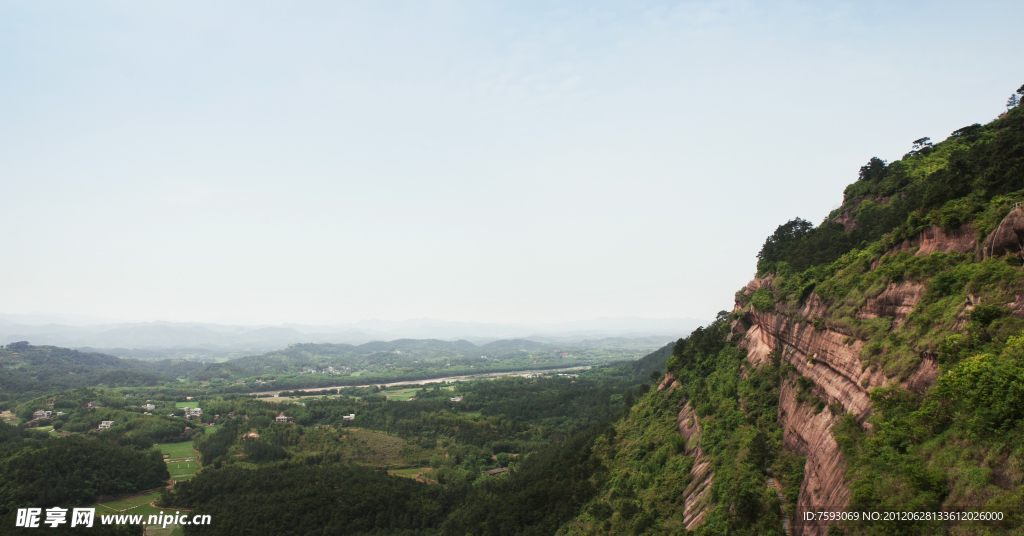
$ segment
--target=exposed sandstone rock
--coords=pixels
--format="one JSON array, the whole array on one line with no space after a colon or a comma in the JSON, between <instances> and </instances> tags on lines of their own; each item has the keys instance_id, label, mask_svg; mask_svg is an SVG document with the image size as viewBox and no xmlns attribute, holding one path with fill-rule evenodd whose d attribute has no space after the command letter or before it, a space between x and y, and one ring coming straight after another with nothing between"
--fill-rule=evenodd
<instances>
[{"instance_id":1,"label":"exposed sandstone rock","mask_svg":"<svg viewBox=\"0 0 1024 536\"><path fill-rule=\"evenodd\" d=\"M1018 205L1006 216L984 242L980 253L982 259L1010 254L1020 254L1024 248L1024 212Z\"/></svg>"},{"instance_id":2,"label":"exposed sandstone rock","mask_svg":"<svg viewBox=\"0 0 1024 536\"><path fill-rule=\"evenodd\" d=\"M926 355L915 370L905 381L901 382L902 386L915 392L922 392L933 384L937 378L939 369L936 356L932 355Z\"/></svg>"},{"instance_id":3,"label":"exposed sandstone rock","mask_svg":"<svg viewBox=\"0 0 1024 536\"><path fill-rule=\"evenodd\" d=\"M849 503L850 495L845 479L846 465L830 430L837 420L828 409L815 414L814 409L806 404L798 404L795 389L786 381L780 391L779 419L784 431L783 442L784 448L806 457L807 461L797 503L798 511L844 510ZM802 515L797 515L793 526L795 535L822 536L826 534L827 524L805 523Z\"/></svg>"},{"instance_id":4,"label":"exposed sandstone rock","mask_svg":"<svg viewBox=\"0 0 1024 536\"><path fill-rule=\"evenodd\" d=\"M915 237L905 241L889 250L887 254L903 252L912 252L916 255L926 255L936 252L951 252L970 253L975 250L975 239L976 233L972 225L968 223L950 231L944 231L940 226L932 226L924 230ZM879 260L872 264L872 270L878 266Z\"/></svg>"},{"instance_id":5,"label":"exposed sandstone rock","mask_svg":"<svg viewBox=\"0 0 1024 536\"><path fill-rule=\"evenodd\" d=\"M695 458L694 463L690 471L693 478L691 482L683 493L685 500L683 524L687 530L692 530L703 522L711 504L710 491L713 480L712 461L700 447L700 426L696 413L690 404L686 403L677 418L678 429L680 434L686 442L686 454Z\"/></svg>"},{"instance_id":6,"label":"exposed sandstone rock","mask_svg":"<svg viewBox=\"0 0 1024 536\"><path fill-rule=\"evenodd\" d=\"M882 317L893 317L893 330L901 325L925 292L925 286L919 282L905 281L895 285L890 285L879 295L869 300L856 314L857 319L870 319Z\"/></svg>"},{"instance_id":7,"label":"exposed sandstone rock","mask_svg":"<svg viewBox=\"0 0 1024 536\"><path fill-rule=\"evenodd\" d=\"M668 372L664 377L662 381L659 385L657 389L658 391L662 391L674 384L677 384L679 382L674 382L674 375L672 372Z\"/></svg>"},{"instance_id":8,"label":"exposed sandstone rock","mask_svg":"<svg viewBox=\"0 0 1024 536\"><path fill-rule=\"evenodd\" d=\"M802 307L792 316L778 312L764 313L750 309L743 318L750 327L742 335L741 345L748 350L747 358L754 366L768 363L771 351L778 352L783 362L793 365L797 373L814 381L814 395L831 404L839 403L864 426L872 410L868 392L875 387L891 384L894 380L861 364L859 357L863 342L833 329L816 330L810 322L795 322L794 317L810 319L825 317L828 308L813 291ZM830 431L837 419L828 409L818 413L809 405L796 403L794 389L785 381L780 392L779 421L784 433L784 447L806 457L805 479L801 486L798 504L800 510L840 510L846 508L850 496L845 478L845 461ZM923 285L911 281L887 286L882 293L867 302L857 313L858 318L892 317L895 325L902 323L924 293ZM938 369L934 356L928 356L901 385L919 392L934 382ZM794 534L823 535L828 527L802 523L796 520ZM752 294L765 280L756 280L747 287Z\"/></svg>"}]
</instances>

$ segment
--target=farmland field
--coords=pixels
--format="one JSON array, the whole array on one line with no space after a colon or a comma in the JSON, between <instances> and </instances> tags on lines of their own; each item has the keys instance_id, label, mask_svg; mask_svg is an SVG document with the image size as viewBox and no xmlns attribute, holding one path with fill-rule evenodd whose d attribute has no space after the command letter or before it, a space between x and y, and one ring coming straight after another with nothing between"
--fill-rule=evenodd
<instances>
[{"instance_id":1,"label":"farmland field","mask_svg":"<svg viewBox=\"0 0 1024 536\"><path fill-rule=\"evenodd\" d=\"M162 454L169 455L169 459L179 459L198 456L192 449L192 441L157 445L155 448L160 450Z\"/></svg>"},{"instance_id":2,"label":"farmland field","mask_svg":"<svg viewBox=\"0 0 1024 536\"><path fill-rule=\"evenodd\" d=\"M414 479L418 476L422 474L426 473L432 470L430 467L421 467L419 468L409 468L403 469L389 470L388 473L396 476L400 476Z\"/></svg>"},{"instance_id":3,"label":"farmland field","mask_svg":"<svg viewBox=\"0 0 1024 536\"><path fill-rule=\"evenodd\" d=\"M160 498L161 491L151 493L130 498L125 500L103 503L87 506L87 508L95 508L97 520L102 515L120 514L133 515L142 515L147 521L150 515L159 515L165 512L174 513L176 509L161 509L149 505ZM158 526L147 526L145 534L156 536L180 536L184 534L181 526L169 526L165 528Z\"/></svg>"},{"instance_id":4,"label":"farmland field","mask_svg":"<svg viewBox=\"0 0 1024 536\"><path fill-rule=\"evenodd\" d=\"M173 479L178 481L191 479L200 466L198 462L194 461L189 462L168 462L167 467L170 474Z\"/></svg>"},{"instance_id":5,"label":"farmland field","mask_svg":"<svg viewBox=\"0 0 1024 536\"><path fill-rule=\"evenodd\" d=\"M393 391L387 391L385 392L387 400L408 401L420 389L416 388L407 388Z\"/></svg>"}]
</instances>

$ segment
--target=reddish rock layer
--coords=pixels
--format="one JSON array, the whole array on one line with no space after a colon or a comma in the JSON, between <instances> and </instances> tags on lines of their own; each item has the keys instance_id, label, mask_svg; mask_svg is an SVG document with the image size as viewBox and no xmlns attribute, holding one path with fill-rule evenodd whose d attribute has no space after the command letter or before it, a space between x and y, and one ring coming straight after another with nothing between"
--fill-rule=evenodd
<instances>
[{"instance_id":1,"label":"reddish rock layer","mask_svg":"<svg viewBox=\"0 0 1024 536\"><path fill-rule=\"evenodd\" d=\"M925 292L925 286L919 282L905 281L895 285L890 285L881 293L868 301L856 314L857 319L870 319L884 317L893 317L893 329L900 326Z\"/></svg>"},{"instance_id":2,"label":"reddish rock layer","mask_svg":"<svg viewBox=\"0 0 1024 536\"><path fill-rule=\"evenodd\" d=\"M700 447L700 427L697 415L690 404L686 403L677 418L679 432L686 442L686 455L696 457L690 472L693 478L691 482L683 493L685 500L683 524L687 530L692 530L704 521L706 513L710 506L710 491L714 476L711 459L707 457Z\"/></svg>"},{"instance_id":3,"label":"reddish rock layer","mask_svg":"<svg viewBox=\"0 0 1024 536\"><path fill-rule=\"evenodd\" d=\"M832 329L816 330L809 321L793 321L796 317L811 319L824 317L828 307L812 292L804 305L793 315L783 314L781 303L775 312L764 313L751 309L737 325L750 328L734 331L736 338L743 337L739 344L748 350L747 359L755 365L768 363L771 351L778 352L782 361L792 365L797 373L814 381L813 394L829 404L841 404L844 410L853 414L863 426L871 411L869 389L894 382L880 371L873 371L860 363L859 354L864 342ZM831 427L839 420L829 409L816 413L809 404L797 404L794 388L785 381L780 392L779 420L784 432L784 447L806 457L805 479L801 486L798 504L800 510L842 510L848 505L850 494L844 477L846 469L843 457L831 433ZM888 287L865 304L857 313L858 318L892 317L894 325L902 323L924 293L924 287L918 283L902 282ZM924 359L922 363L902 385L920 392L933 382L938 369L934 359ZM795 535L823 535L828 527L802 523L798 519L793 526ZM744 293L749 295L763 285L770 285L770 278L753 280Z\"/></svg>"},{"instance_id":4,"label":"reddish rock layer","mask_svg":"<svg viewBox=\"0 0 1024 536\"><path fill-rule=\"evenodd\" d=\"M1020 255L1024 246L1024 212L1019 206L1014 208L1000 223L986 239L981 249L981 259L1009 254Z\"/></svg>"},{"instance_id":5,"label":"reddish rock layer","mask_svg":"<svg viewBox=\"0 0 1024 536\"><path fill-rule=\"evenodd\" d=\"M976 232L969 223L950 231L944 231L941 227L932 226L924 230L914 238L907 240L891 249L888 253L896 253L905 251L912 252L916 255L925 255L935 252L951 252L970 253L974 251Z\"/></svg>"},{"instance_id":6,"label":"reddish rock layer","mask_svg":"<svg viewBox=\"0 0 1024 536\"><path fill-rule=\"evenodd\" d=\"M837 511L845 509L849 503L850 495L844 476L847 468L831 431L836 419L828 409L816 414L813 407L806 404L799 404L796 399L796 391L788 382L784 382L780 391L779 421L784 430L783 443L784 448L808 458L798 497L798 511ZM798 535L826 535L827 526L805 523L798 512L793 524L794 533Z\"/></svg>"}]
</instances>

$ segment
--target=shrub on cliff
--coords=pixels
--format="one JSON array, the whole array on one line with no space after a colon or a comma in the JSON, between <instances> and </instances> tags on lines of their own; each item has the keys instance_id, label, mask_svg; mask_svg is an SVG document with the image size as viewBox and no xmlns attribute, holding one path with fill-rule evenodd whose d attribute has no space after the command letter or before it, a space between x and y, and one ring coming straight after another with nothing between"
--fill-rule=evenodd
<instances>
[{"instance_id":1,"label":"shrub on cliff","mask_svg":"<svg viewBox=\"0 0 1024 536\"><path fill-rule=\"evenodd\" d=\"M753 295L751 301L755 309L760 312L770 312L774 310L775 300L772 291L766 287L760 287Z\"/></svg>"},{"instance_id":2,"label":"shrub on cliff","mask_svg":"<svg viewBox=\"0 0 1024 536\"><path fill-rule=\"evenodd\" d=\"M950 401L952 422L957 423L976 435L990 433L1001 434L1015 430L1024 420L1024 336L1009 338L1004 350L999 354L984 353L965 359L946 374L939 378L934 392L937 397Z\"/></svg>"}]
</instances>

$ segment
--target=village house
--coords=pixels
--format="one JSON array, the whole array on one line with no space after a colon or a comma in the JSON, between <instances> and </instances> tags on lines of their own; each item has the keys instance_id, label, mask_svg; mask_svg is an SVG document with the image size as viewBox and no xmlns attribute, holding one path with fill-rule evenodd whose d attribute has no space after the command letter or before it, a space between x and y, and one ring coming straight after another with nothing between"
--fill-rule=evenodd
<instances>
[{"instance_id":1,"label":"village house","mask_svg":"<svg viewBox=\"0 0 1024 536\"><path fill-rule=\"evenodd\" d=\"M97 409L97 408L101 407L98 402L93 401L86 403L86 408L89 409Z\"/></svg>"},{"instance_id":2,"label":"village house","mask_svg":"<svg viewBox=\"0 0 1024 536\"><path fill-rule=\"evenodd\" d=\"M352 414L346 415L343 416L343 420L353 420L355 419L355 415L353 412Z\"/></svg>"},{"instance_id":3,"label":"village house","mask_svg":"<svg viewBox=\"0 0 1024 536\"><path fill-rule=\"evenodd\" d=\"M33 414L33 420L40 419L50 418L52 412L44 410L36 410Z\"/></svg>"},{"instance_id":4,"label":"village house","mask_svg":"<svg viewBox=\"0 0 1024 536\"><path fill-rule=\"evenodd\" d=\"M285 416L285 415L282 411L275 419L276 422L283 423L291 423L292 421L292 417Z\"/></svg>"},{"instance_id":5,"label":"village house","mask_svg":"<svg viewBox=\"0 0 1024 536\"><path fill-rule=\"evenodd\" d=\"M484 475L489 476L493 476L502 473L506 472L509 470L506 468L498 468L489 470L483 472Z\"/></svg>"},{"instance_id":6,"label":"village house","mask_svg":"<svg viewBox=\"0 0 1024 536\"><path fill-rule=\"evenodd\" d=\"M460 402L464 399L463 398L462 396L458 396L450 398L450 401L455 402Z\"/></svg>"},{"instance_id":7,"label":"village house","mask_svg":"<svg viewBox=\"0 0 1024 536\"><path fill-rule=\"evenodd\" d=\"M155 410L156 406L153 404L147 404L143 406L143 408L150 411Z\"/></svg>"},{"instance_id":8,"label":"village house","mask_svg":"<svg viewBox=\"0 0 1024 536\"><path fill-rule=\"evenodd\" d=\"M98 429L102 430L105 429L109 429L114 423L114 421L102 421L99 426Z\"/></svg>"}]
</instances>

